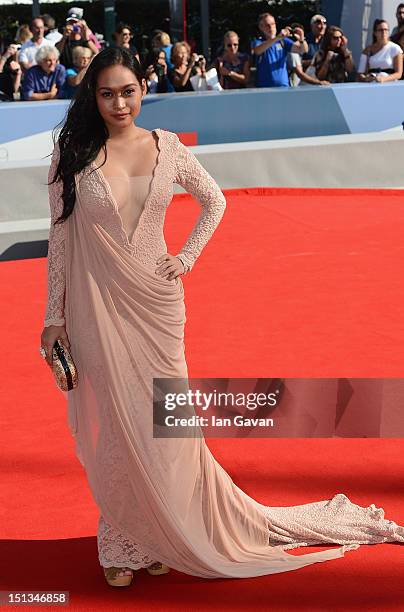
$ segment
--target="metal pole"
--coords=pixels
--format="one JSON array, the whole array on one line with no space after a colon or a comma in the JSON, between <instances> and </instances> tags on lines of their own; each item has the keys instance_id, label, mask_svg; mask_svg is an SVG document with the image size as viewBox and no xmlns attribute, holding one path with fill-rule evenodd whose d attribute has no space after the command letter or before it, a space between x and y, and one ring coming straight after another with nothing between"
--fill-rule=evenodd
<instances>
[{"instance_id":1,"label":"metal pole","mask_svg":"<svg viewBox=\"0 0 404 612\"><path fill-rule=\"evenodd\" d=\"M115 31L116 23L115 0L104 0L104 25L105 39L110 46L113 41L113 34Z\"/></svg>"},{"instance_id":2,"label":"metal pole","mask_svg":"<svg viewBox=\"0 0 404 612\"><path fill-rule=\"evenodd\" d=\"M32 17L34 18L39 16L40 14L40 4L39 0L33 0L32 7Z\"/></svg>"},{"instance_id":3,"label":"metal pole","mask_svg":"<svg viewBox=\"0 0 404 612\"><path fill-rule=\"evenodd\" d=\"M201 22L202 49L203 54L208 61L210 61L209 31L209 0L200 0Z\"/></svg>"},{"instance_id":4,"label":"metal pole","mask_svg":"<svg viewBox=\"0 0 404 612\"><path fill-rule=\"evenodd\" d=\"M176 42L181 40L185 40L186 32L186 0L169 0L170 14L170 31L172 42Z\"/></svg>"},{"instance_id":5,"label":"metal pole","mask_svg":"<svg viewBox=\"0 0 404 612\"><path fill-rule=\"evenodd\" d=\"M183 0L182 4L183 22L183 40L186 41L187 41L187 21L186 4L186 0Z\"/></svg>"}]
</instances>

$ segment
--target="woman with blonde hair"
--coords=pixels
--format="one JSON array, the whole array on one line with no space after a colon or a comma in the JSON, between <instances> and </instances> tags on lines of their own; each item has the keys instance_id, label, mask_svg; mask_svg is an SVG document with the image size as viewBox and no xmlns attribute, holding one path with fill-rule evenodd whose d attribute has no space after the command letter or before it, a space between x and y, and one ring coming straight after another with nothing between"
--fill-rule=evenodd
<instances>
[{"instance_id":1,"label":"woman with blonde hair","mask_svg":"<svg viewBox=\"0 0 404 612\"><path fill-rule=\"evenodd\" d=\"M73 97L77 90L93 57L93 53L91 49L87 47L77 46L73 48L72 54L73 62L73 67L66 70L66 81L64 89L64 97L69 99Z\"/></svg>"},{"instance_id":2,"label":"woman with blonde hair","mask_svg":"<svg viewBox=\"0 0 404 612\"><path fill-rule=\"evenodd\" d=\"M159 35L160 37L160 49L165 53L166 59L166 63L169 70L170 70L174 67L171 60L171 56L173 45L170 38L169 34L165 32L163 32Z\"/></svg>"},{"instance_id":3,"label":"woman with blonde hair","mask_svg":"<svg viewBox=\"0 0 404 612\"><path fill-rule=\"evenodd\" d=\"M15 36L15 40L17 43L22 45L31 39L33 35L28 24L21 24L18 28Z\"/></svg>"},{"instance_id":4,"label":"woman with blonde hair","mask_svg":"<svg viewBox=\"0 0 404 612\"><path fill-rule=\"evenodd\" d=\"M229 30L224 35L224 51L216 60L215 64L222 88L225 89L235 89L247 87L250 76L250 63L249 56L245 53L239 52L239 35L234 31Z\"/></svg>"},{"instance_id":5,"label":"woman with blonde hair","mask_svg":"<svg viewBox=\"0 0 404 612\"><path fill-rule=\"evenodd\" d=\"M203 78L206 74L206 58L195 53L191 53L191 47L185 40L174 44L171 55L171 60L174 66L170 74L170 78L176 92L194 91L190 78L198 73Z\"/></svg>"}]
</instances>

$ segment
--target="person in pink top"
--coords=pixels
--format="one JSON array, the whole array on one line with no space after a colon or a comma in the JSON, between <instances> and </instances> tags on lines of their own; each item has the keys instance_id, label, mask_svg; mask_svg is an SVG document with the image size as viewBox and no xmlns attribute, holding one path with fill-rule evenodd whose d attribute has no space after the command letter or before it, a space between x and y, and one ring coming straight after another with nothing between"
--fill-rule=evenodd
<instances>
[{"instance_id":1,"label":"person in pink top","mask_svg":"<svg viewBox=\"0 0 404 612\"><path fill-rule=\"evenodd\" d=\"M131 583L134 571L144 566L152 574L166 573L170 568L207 579L251 577L297 569L318 562L338 558L363 543L404 541L404 528L384 519L381 509L357 507L342 492L327 500L299 506L277 508L262 505L239 488L213 456L199 430L188 437L168 437L163 423L153 421L153 403L166 400L165 391L180 393L188 391L188 372L184 348L185 307L182 274L190 274L222 219L227 202L219 186L175 133L158 128L149 131L136 125L147 88L144 73L130 50L110 47L94 57L85 74L55 143L49 174L51 221L48 258L48 301L40 348L49 366L53 365L51 351L56 338L69 347L78 370L78 385L68 392L68 421L76 443L76 453L83 466L100 513L97 538L99 561L109 585L122 587ZM168 252L164 236L164 220L176 182L197 199L201 208L196 224L177 254ZM317 543L339 543L339 548L297 556L288 554L285 549Z\"/></svg>"},{"instance_id":2,"label":"person in pink top","mask_svg":"<svg viewBox=\"0 0 404 612\"><path fill-rule=\"evenodd\" d=\"M79 21L84 19L84 10L79 7L71 7L67 13L67 17L66 21L78 19ZM98 51L103 47L102 46L97 37L95 33L93 33L91 29L87 26L88 28L89 38L94 44Z\"/></svg>"}]
</instances>

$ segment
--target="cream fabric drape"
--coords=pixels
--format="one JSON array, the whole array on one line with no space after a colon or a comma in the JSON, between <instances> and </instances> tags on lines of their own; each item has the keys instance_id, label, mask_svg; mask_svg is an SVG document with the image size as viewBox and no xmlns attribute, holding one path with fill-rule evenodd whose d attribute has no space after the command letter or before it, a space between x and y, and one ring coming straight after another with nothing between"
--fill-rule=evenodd
<instances>
[{"instance_id":1,"label":"cream fabric drape","mask_svg":"<svg viewBox=\"0 0 404 612\"><path fill-rule=\"evenodd\" d=\"M139 542L150 556L178 570L203 578L256 576L296 569L315 562L341 557L345 551L359 546L355 543L335 549L295 557L284 551L279 539L279 517L274 528L265 508L238 488L212 455L203 438L153 438L152 407L152 378L188 377L184 351L184 324L186 320L181 279L168 281L153 274L113 240L101 226L93 222L78 193L74 214L68 218L66 230L66 327L79 374L79 387L69 392L69 423L76 440L78 455L84 466L93 495L103 517L128 539ZM399 532L390 530L390 537L397 540ZM287 532L287 516L280 527ZM386 525L375 522L375 530ZM318 519L318 508L311 518Z\"/></svg>"}]
</instances>

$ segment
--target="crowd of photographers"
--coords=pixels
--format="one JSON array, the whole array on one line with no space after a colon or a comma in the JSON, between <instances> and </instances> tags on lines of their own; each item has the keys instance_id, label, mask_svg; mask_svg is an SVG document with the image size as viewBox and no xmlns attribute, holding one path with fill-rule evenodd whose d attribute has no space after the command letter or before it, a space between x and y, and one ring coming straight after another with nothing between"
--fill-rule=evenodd
<instances>
[{"instance_id":1,"label":"crowd of photographers","mask_svg":"<svg viewBox=\"0 0 404 612\"><path fill-rule=\"evenodd\" d=\"M352 81L381 83L403 79L404 19L404 3L400 3L396 10L397 23L392 32L386 20L376 19L373 25L373 42L363 50L358 65L355 66L347 38L340 27L327 24L326 17L316 14L311 18L310 29L306 36L302 24L294 23L278 31L276 19L270 12L258 16L259 36L251 41L250 54L239 51L239 36L234 30L225 33L222 46L214 62L208 66L205 58L194 51L185 40L171 44L170 35L158 30L152 39L152 47L147 54L138 52L133 43L133 31L129 25L120 23L114 34L114 45L128 49L144 67L149 93L166 93L213 89L237 89L249 87L280 87L321 86ZM4 101L21 100L30 101L72 98L94 56L106 45L101 35L96 35L84 20L83 9L72 7L68 12L62 33L57 28L54 20L49 14L34 18L29 26L25 24L20 26L13 42L0 46L0 99Z\"/></svg>"}]
</instances>

